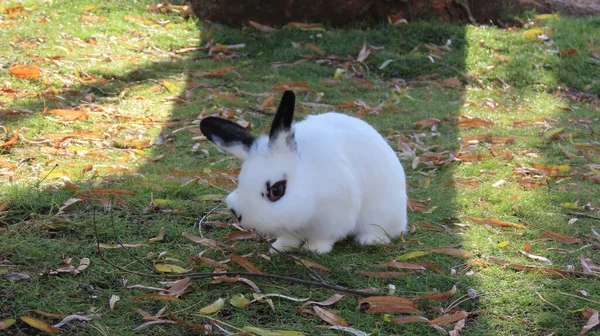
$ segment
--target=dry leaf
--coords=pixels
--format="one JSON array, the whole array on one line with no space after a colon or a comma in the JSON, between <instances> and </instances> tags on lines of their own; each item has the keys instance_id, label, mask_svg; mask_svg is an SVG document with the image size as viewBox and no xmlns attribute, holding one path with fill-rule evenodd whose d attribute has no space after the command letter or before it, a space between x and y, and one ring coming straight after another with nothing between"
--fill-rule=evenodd
<instances>
[{"instance_id":1,"label":"dry leaf","mask_svg":"<svg viewBox=\"0 0 600 336\"><path fill-rule=\"evenodd\" d=\"M568 244L572 244L581 243L582 241L581 239L568 236L560 234L550 231L546 231L544 235L540 238L548 238L553 239L560 242Z\"/></svg>"},{"instance_id":2,"label":"dry leaf","mask_svg":"<svg viewBox=\"0 0 600 336\"><path fill-rule=\"evenodd\" d=\"M117 301L121 300L120 299L120 297L116 295L111 295L110 299L109 300L109 309L113 312Z\"/></svg>"},{"instance_id":3,"label":"dry leaf","mask_svg":"<svg viewBox=\"0 0 600 336\"><path fill-rule=\"evenodd\" d=\"M454 78L449 78L440 82L440 84L442 87L451 88L460 88L462 87L462 83L460 81L457 77L452 77Z\"/></svg>"},{"instance_id":4,"label":"dry leaf","mask_svg":"<svg viewBox=\"0 0 600 336\"><path fill-rule=\"evenodd\" d=\"M452 289L450 291L444 292L437 292L420 295L413 297L413 300L435 300L442 301L447 300L451 298L456 294L457 290L456 285L454 285Z\"/></svg>"},{"instance_id":5,"label":"dry leaf","mask_svg":"<svg viewBox=\"0 0 600 336\"><path fill-rule=\"evenodd\" d=\"M230 233L222 240L227 242L230 241L243 240L248 239L252 239L258 237L258 235L253 231L234 231Z\"/></svg>"},{"instance_id":6,"label":"dry leaf","mask_svg":"<svg viewBox=\"0 0 600 336\"><path fill-rule=\"evenodd\" d=\"M549 176L558 176L560 172L561 173L567 172L571 169L569 165L558 165L558 166L539 164L531 163L531 167L540 171Z\"/></svg>"},{"instance_id":7,"label":"dry leaf","mask_svg":"<svg viewBox=\"0 0 600 336\"><path fill-rule=\"evenodd\" d=\"M600 322L599 316L599 312L595 310L594 309L592 314L589 318L586 324L582 329L579 334L579 336L581 336L585 334L590 330L597 326Z\"/></svg>"},{"instance_id":8,"label":"dry leaf","mask_svg":"<svg viewBox=\"0 0 600 336\"><path fill-rule=\"evenodd\" d=\"M46 113L60 116L63 121L70 121L83 120L87 119L88 115L87 112L74 110L58 109L54 109L49 111Z\"/></svg>"},{"instance_id":9,"label":"dry leaf","mask_svg":"<svg viewBox=\"0 0 600 336\"><path fill-rule=\"evenodd\" d=\"M448 247L441 247L437 248L434 248L430 249L430 251L449 255L459 257L469 258L473 256L473 253L468 251L456 248Z\"/></svg>"},{"instance_id":10,"label":"dry leaf","mask_svg":"<svg viewBox=\"0 0 600 336\"><path fill-rule=\"evenodd\" d=\"M339 326L348 326L349 324L334 313L318 306L314 306L313 309L318 316L323 320L328 323L332 325Z\"/></svg>"},{"instance_id":11,"label":"dry leaf","mask_svg":"<svg viewBox=\"0 0 600 336\"><path fill-rule=\"evenodd\" d=\"M189 270L179 266L175 265L160 263L156 263L154 266L157 271L164 273L185 273L191 271Z\"/></svg>"},{"instance_id":12,"label":"dry leaf","mask_svg":"<svg viewBox=\"0 0 600 336\"><path fill-rule=\"evenodd\" d=\"M430 320L424 317L420 316L416 316L412 315L414 316L406 316L390 319L389 318L389 322L395 323L397 324L418 323L425 323L429 324Z\"/></svg>"},{"instance_id":13,"label":"dry leaf","mask_svg":"<svg viewBox=\"0 0 600 336\"><path fill-rule=\"evenodd\" d=\"M540 262L550 265L554 264L550 261L550 260L544 257L531 254L525 251L519 250L519 252L520 252L529 258L540 261Z\"/></svg>"},{"instance_id":14,"label":"dry leaf","mask_svg":"<svg viewBox=\"0 0 600 336\"><path fill-rule=\"evenodd\" d=\"M438 128L437 127L441 122L441 120L436 118L425 118L415 123L415 128L417 129L421 129L429 127L431 127L431 130L434 131Z\"/></svg>"},{"instance_id":15,"label":"dry leaf","mask_svg":"<svg viewBox=\"0 0 600 336\"><path fill-rule=\"evenodd\" d=\"M368 277L386 279L388 278L401 277L411 273L403 272L397 272L392 271L388 272L363 272L359 273L361 274Z\"/></svg>"},{"instance_id":16,"label":"dry leaf","mask_svg":"<svg viewBox=\"0 0 600 336\"><path fill-rule=\"evenodd\" d=\"M182 302L184 301L180 299L170 295L161 294L153 293L146 293L148 294L144 294L133 297L132 299L135 300L147 299L160 300L173 301Z\"/></svg>"},{"instance_id":17,"label":"dry leaf","mask_svg":"<svg viewBox=\"0 0 600 336\"><path fill-rule=\"evenodd\" d=\"M196 243L209 247L217 249L219 248L219 246L218 242L208 238L199 237L187 232L182 232L182 234L181 235Z\"/></svg>"},{"instance_id":18,"label":"dry leaf","mask_svg":"<svg viewBox=\"0 0 600 336\"><path fill-rule=\"evenodd\" d=\"M267 33L276 31L276 29L269 26L263 25L257 22L250 20L247 22L252 26L258 30L262 32L266 32Z\"/></svg>"},{"instance_id":19,"label":"dry leaf","mask_svg":"<svg viewBox=\"0 0 600 336\"><path fill-rule=\"evenodd\" d=\"M373 296L358 300L358 304L369 303L370 307L367 311L369 313L410 313L419 309L415 302L409 299L396 296Z\"/></svg>"},{"instance_id":20,"label":"dry leaf","mask_svg":"<svg viewBox=\"0 0 600 336\"><path fill-rule=\"evenodd\" d=\"M221 310L225 303L224 299L220 298L215 301L215 302L208 306L201 308L199 312L201 314L212 314L217 312Z\"/></svg>"},{"instance_id":21,"label":"dry leaf","mask_svg":"<svg viewBox=\"0 0 600 336\"><path fill-rule=\"evenodd\" d=\"M460 320L465 319L468 317L468 313L465 311L461 311L451 314L441 316L430 321L429 324L432 325L441 326L449 323L453 323Z\"/></svg>"},{"instance_id":22,"label":"dry leaf","mask_svg":"<svg viewBox=\"0 0 600 336\"><path fill-rule=\"evenodd\" d=\"M248 259L243 256L236 254L232 254L230 258L232 262L233 262L241 266L249 272L262 274L263 272L249 261Z\"/></svg>"},{"instance_id":23,"label":"dry leaf","mask_svg":"<svg viewBox=\"0 0 600 336\"><path fill-rule=\"evenodd\" d=\"M316 301L308 301L303 304L298 310L301 311L309 305L314 304L322 306L328 306L332 305L340 300L345 296L340 294L339 294L335 294L323 301L318 302Z\"/></svg>"},{"instance_id":24,"label":"dry leaf","mask_svg":"<svg viewBox=\"0 0 600 336\"><path fill-rule=\"evenodd\" d=\"M395 261L389 261L391 262L386 262L378 265L375 267L380 268L391 267L403 269L419 270L423 270L425 269L423 266L412 263L408 263Z\"/></svg>"},{"instance_id":25,"label":"dry leaf","mask_svg":"<svg viewBox=\"0 0 600 336\"><path fill-rule=\"evenodd\" d=\"M523 229L524 227L523 225L510 223L505 222L497 219L491 218L480 218L465 216L465 218L471 221L479 224L483 224L500 227L509 227L517 229Z\"/></svg>"},{"instance_id":26,"label":"dry leaf","mask_svg":"<svg viewBox=\"0 0 600 336\"><path fill-rule=\"evenodd\" d=\"M364 42L362 47L361 51L360 51L356 61L359 62L364 62L366 58L370 55L371 51L371 48Z\"/></svg>"},{"instance_id":27,"label":"dry leaf","mask_svg":"<svg viewBox=\"0 0 600 336\"><path fill-rule=\"evenodd\" d=\"M14 65L9 68L9 72L14 76L18 78L31 78L36 79L41 77L41 70L39 66L35 65Z\"/></svg>"},{"instance_id":28,"label":"dry leaf","mask_svg":"<svg viewBox=\"0 0 600 336\"><path fill-rule=\"evenodd\" d=\"M449 332L449 336L459 336L460 331L464 328L466 320L467 319L463 319L459 321L458 321L454 327L454 329L453 330Z\"/></svg>"},{"instance_id":29,"label":"dry leaf","mask_svg":"<svg viewBox=\"0 0 600 336\"><path fill-rule=\"evenodd\" d=\"M0 147L7 147L11 146L16 143L19 138L19 132L20 131L16 130L14 135L7 141L1 144L0 143ZM16 166L15 167L16 169Z\"/></svg>"},{"instance_id":30,"label":"dry leaf","mask_svg":"<svg viewBox=\"0 0 600 336\"><path fill-rule=\"evenodd\" d=\"M42 320L29 316L23 316L19 318L24 322L33 327L37 329L50 334L54 334L59 333L60 329L54 327L48 323Z\"/></svg>"}]
</instances>

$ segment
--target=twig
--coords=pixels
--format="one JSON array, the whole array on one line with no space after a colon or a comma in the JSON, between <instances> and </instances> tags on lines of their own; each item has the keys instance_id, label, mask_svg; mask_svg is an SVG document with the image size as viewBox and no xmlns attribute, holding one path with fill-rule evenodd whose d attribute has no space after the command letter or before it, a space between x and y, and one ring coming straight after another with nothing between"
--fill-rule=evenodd
<instances>
[{"instance_id":1,"label":"twig","mask_svg":"<svg viewBox=\"0 0 600 336\"><path fill-rule=\"evenodd\" d=\"M535 291L536 295L537 294L541 300L547 303L552 306L558 310L562 312L563 310L559 307L545 299L539 292Z\"/></svg>"},{"instance_id":2,"label":"twig","mask_svg":"<svg viewBox=\"0 0 600 336\"><path fill-rule=\"evenodd\" d=\"M592 219L596 220L600 220L600 217L598 217L590 215L584 213L574 212L568 212L565 214L576 217Z\"/></svg>"},{"instance_id":3,"label":"twig","mask_svg":"<svg viewBox=\"0 0 600 336\"><path fill-rule=\"evenodd\" d=\"M202 228L202 224L207 217L214 211L222 206L220 203L219 205L215 207L208 212L199 220L198 224L198 228L200 236L200 237L205 238L203 237Z\"/></svg>"},{"instance_id":4,"label":"twig","mask_svg":"<svg viewBox=\"0 0 600 336\"><path fill-rule=\"evenodd\" d=\"M283 251L281 251L276 248L271 244L270 247L271 248L279 254L291 259L300 264L310 273L312 277L319 281L323 283L328 283L328 281L327 281L321 277L318 273L309 267L305 265L305 263L300 259Z\"/></svg>"},{"instance_id":5,"label":"twig","mask_svg":"<svg viewBox=\"0 0 600 336\"><path fill-rule=\"evenodd\" d=\"M112 211L112 205L110 206L111 220L111 225L114 236L120 246L135 260L141 264L148 269L154 271L154 269L136 256L131 252L129 248L126 247L120 238L116 231L114 220L114 211ZM95 206L93 209L94 223L95 226ZM110 202L112 203L112 198L111 196Z\"/></svg>"},{"instance_id":6,"label":"twig","mask_svg":"<svg viewBox=\"0 0 600 336\"><path fill-rule=\"evenodd\" d=\"M258 108L254 107L250 105L245 105L245 108L254 112L255 112L272 117L274 114L267 111L262 110Z\"/></svg>"},{"instance_id":7,"label":"twig","mask_svg":"<svg viewBox=\"0 0 600 336\"><path fill-rule=\"evenodd\" d=\"M592 303L599 304L600 304L600 302L575 295L558 291L558 293L564 295L576 298L587 301Z\"/></svg>"},{"instance_id":8,"label":"twig","mask_svg":"<svg viewBox=\"0 0 600 336\"><path fill-rule=\"evenodd\" d=\"M55 164L52 168L48 173L48 174L41 179L36 183L35 188L39 187L40 184L49 176L59 165L60 164Z\"/></svg>"},{"instance_id":9,"label":"twig","mask_svg":"<svg viewBox=\"0 0 600 336\"><path fill-rule=\"evenodd\" d=\"M205 278L223 276L241 276L276 279L305 285L330 289L351 294L354 294L362 296L371 296L377 293L373 291L358 290L347 288L342 286L307 280L300 279L292 277L273 274L245 272L233 272L191 273L167 274L152 274L135 271L133 271L117 265L108 260L104 255L100 247L100 244L94 212L93 224L95 233L98 256L105 262L118 270L131 274L149 278L175 279L176 278Z\"/></svg>"}]
</instances>

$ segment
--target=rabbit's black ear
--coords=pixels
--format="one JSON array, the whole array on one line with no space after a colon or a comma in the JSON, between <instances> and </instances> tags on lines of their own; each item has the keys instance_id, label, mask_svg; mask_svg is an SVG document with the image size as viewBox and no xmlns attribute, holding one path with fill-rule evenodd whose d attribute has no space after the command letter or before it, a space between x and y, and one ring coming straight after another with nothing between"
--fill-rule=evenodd
<instances>
[{"instance_id":1,"label":"rabbit's black ear","mask_svg":"<svg viewBox=\"0 0 600 336\"><path fill-rule=\"evenodd\" d=\"M295 104L295 96L294 92L290 90L286 90L283 94L279 106L272 123L269 135L270 140L274 140L279 133L285 132L289 132L292 124Z\"/></svg>"},{"instance_id":2,"label":"rabbit's black ear","mask_svg":"<svg viewBox=\"0 0 600 336\"><path fill-rule=\"evenodd\" d=\"M251 133L236 123L229 120L216 117L206 117L200 121L200 128L203 134L204 135L221 150L233 155L242 161L246 160L251 147L254 142L255 138Z\"/></svg>"}]
</instances>

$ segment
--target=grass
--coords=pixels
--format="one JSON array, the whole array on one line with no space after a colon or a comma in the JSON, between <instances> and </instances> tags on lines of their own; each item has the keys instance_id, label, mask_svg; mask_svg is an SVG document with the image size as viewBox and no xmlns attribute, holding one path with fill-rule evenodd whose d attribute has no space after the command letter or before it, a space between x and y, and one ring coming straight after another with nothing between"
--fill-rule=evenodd
<instances>
[{"instance_id":1,"label":"grass","mask_svg":"<svg viewBox=\"0 0 600 336\"><path fill-rule=\"evenodd\" d=\"M197 220L209 212L234 185L236 162L202 140L193 152L196 134L186 128L201 116L234 112L236 119L251 122L254 134L269 126L270 117L254 111L271 93L277 83L306 81L312 91L298 93L298 101L333 105L361 100L373 107L384 104L381 112L360 116L378 129L396 150L398 138L409 144L421 143L416 155L461 150L459 138L489 132L495 137L514 137L514 143L500 146L481 141L472 152L482 154L510 152L513 158L486 156L479 162L453 162L447 166L413 165L413 157L402 156L412 199L425 200L429 212L409 212L410 221L446 225L451 232L439 232L420 225L402 241L385 246L361 247L349 240L338 243L329 255L296 254L324 265L332 271L323 274L330 282L353 288L385 287L395 283L398 295L408 297L427 292L450 290L455 283L461 296L471 287L482 295L475 301L464 302L460 308L479 312L468 319L462 335L548 335L573 335L588 321L580 314L584 307L599 309L600 304L568 296L586 289L589 299L598 302L600 285L596 279L568 278L504 269L488 261L491 255L518 264L543 265L518 253L529 241L532 254L548 257L558 269L580 268L579 254L596 261L600 258L591 229L598 222L584 217L569 225L569 210L598 216L598 133L599 64L600 20L596 18L531 19L530 27L505 29L489 26L458 26L427 21L395 27L384 25L367 30L317 30L281 29L269 34L250 29L211 28L173 13L154 14L144 7L153 3L107 1L90 6L88 1L25 3L22 15L2 14L0 49L0 127L1 142L9 140L17 129L23 137L0 153L0 205L7 205L0 213L0 273L26 272L31 279L13 282L0 279L0 321L30 314L55 324L61 319L39 316L32 309L61 315L101 313L103 317L87 322L73 322L61 328L63 334L92 335L134 334L133 329L144 322L135 308L154 314L161 309L194 324L210 323L197 312L220 297L227 300L240 292L251 298L253 290L243 283L210 284L209 280L193 280L183 297L184 303L135 298L154 291L129 286L165 287L163 282L120 272L101 260L95 252L94 213L102 243L146 244L129 251L149 264L169 256L169 263L207 273L214 268L185 261L196 254L223 261L233 253L244 254L262 271L308 279L310 274L283 256L264 257L268 248L265 242L243 241L223 244L223 251L206 248L181 237L182 231L197 234ZM239 329L248 326L335 335L342 332L324 329L321 319L296 311L301 304L274 298L275 311L262 302L239 310L228 303L213 317ZM439 246L460 246L476 255L467 259L435 253L408 261L426 261L441 266L446 272L425 271L391 279L373 279L359 274L404 253ZM439 333L425 324L395 324L384 321L383 314L369 314L358 308L357 296L347 296L330 308L355 328L375 335ZM344 63L331 64L310 60L293 66L273 68L271 62L294 62L316 52L305 46L292 48L292 42L312 43L327 55L356 58L365 41L376 47L363 64L348 68L349 77L326 83ZM254 278L263 291L324 301L333 291ZM532 164L571 165L564 177L530 177L542 185L535 188L521 186L517 168ZM115 198L109 210L96 194L59 212L64 202L95 186L134 190L136 194ZM203 226L204 236L221 242L232 230L233 218L221 208ZM246 44L231 58L208 57L207 50L179 54L174 51L206 44L210 38L214 44ZM81 258L91 258L91 265L80 274L40 275L45 269L56 268L69 255L77 266ZM7 71L14 64L34 64L42 67L43 79L18 79ZM506 222L532 224L521 231L474 224L463 216L501 219ZM142 272L146 270L121 248L103 250L111 261ZM192 331L179 324L149 326L143 333L183 335ZM47 111L70 108L89 112L87 119L67 122ZM471 128L460 127L455 120L461 114L493 121L494 125ZM573 245L543 238L541 228L586 240ZM425 118L439 118L438 130L415 130L414 123ZM11 334L36 334L35 330L20 320L4 332ZM442 46L449 40L451 49L431 61L426 44ZM199 77L197 73L232 65L235 69L217 77ZM523 36L534 27L548 34L553 44ZM330 108L298 104L298 118ZM547 122L518 127L515 121L547 117ZM454 76L462 81L460 87L444 87L437 84ZM423 304L420 314L431 319L441 314ZM569 99L564 86L582 93L582 100ZM561 126L560 139L550 141L544 136ZM82 23L82 15L106 18L98 23ZM113 312L107 307L111 294L120 297ZM163 228L165 237L159 242L149 241ZM359 110L353 106L340 110L354 116ZM2 2L5 13L19 2ZM163 144L154 144L162 132L167 135ZM394 60L383 69L378 69L385 60ZM491 186L501 179L507 182L500 187ZM429 303L447 306L452 300ZM538 294L562 310L541 300ZM56 140L75 133L75 138Z\"/></svg>"}]
</instances>

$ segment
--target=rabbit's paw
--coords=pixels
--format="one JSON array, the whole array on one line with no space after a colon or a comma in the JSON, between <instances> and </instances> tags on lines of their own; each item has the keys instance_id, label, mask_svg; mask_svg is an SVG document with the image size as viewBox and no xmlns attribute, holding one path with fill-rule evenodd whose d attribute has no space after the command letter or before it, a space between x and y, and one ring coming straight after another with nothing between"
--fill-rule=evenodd
<instances>
[{"instance_id":1,"label":"rabbit's paw","mask_svg":"<svg viewBox=\"0 0 600 336\"><path fill-rule=\"evenodd\" d=\"M278 249L278 251L285 251L296 248L301 244L301 240L294 237L285 236L281 236L276 239L269 251L271 253L276 253Z\"/></svg>"},{"instance_id":2,"label":"rabbit's paw","mask_svg":"<svg viewBox=\"0 0 600 336\"><path fill-rule=\"evenodd\" d=\"M369 233L365 233L363 234L359 234L356 238L357 241L362 245L366 245L385 244L390 243L390 239L383 233L379 234Z\"/></svg>"},{"instance_id":3,"label":"rabbit's paw","mask_svg":"<svg viewBox=\"0 0 600 336\"><path fill-rule=\"evenodd\" d=\"M316 253L319 254L327 253L331 251L333 246L333 242L325 240L323 241L308 241L304 244L302 248Z\"/></svg>"}]
</instances>

